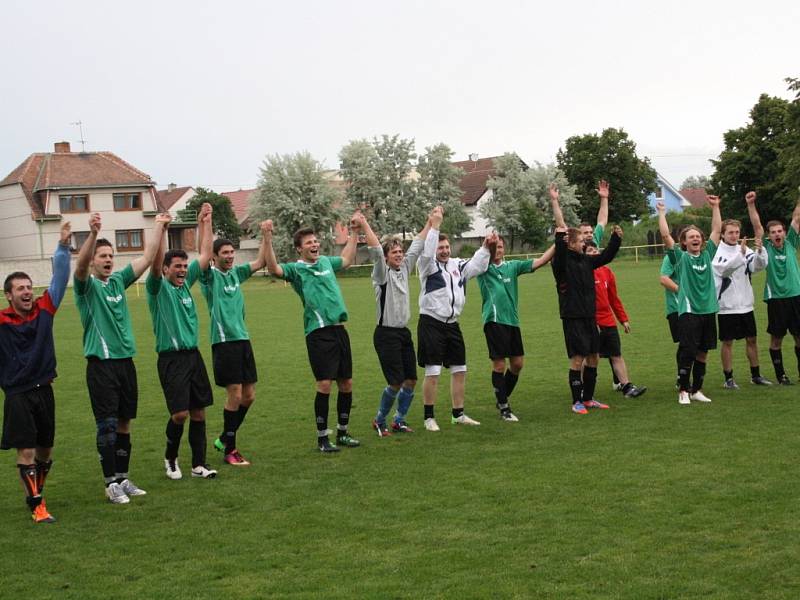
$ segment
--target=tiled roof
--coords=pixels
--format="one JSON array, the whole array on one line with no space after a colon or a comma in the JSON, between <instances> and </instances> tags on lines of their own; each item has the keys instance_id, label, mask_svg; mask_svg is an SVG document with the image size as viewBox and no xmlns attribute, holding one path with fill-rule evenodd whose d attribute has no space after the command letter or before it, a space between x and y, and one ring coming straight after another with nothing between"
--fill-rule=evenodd
<instances>
[{"instance_id":1,"label":"tiled roof","mask_svg":"<svg viewBox=\"0 0 800 600\"><path fill-rule=\"evenodd\" d=\"M680 190L680 194L689 201L694 208L701 208L707 205L706 201L707 195L704 188L684 188Z\"/></svg>"},{"instance_id":2,"label":"tiled roof","mask_svg":"<svg viewBox=\"0 0 800 600\"><path fill-rule=\"evenodd\" d=\"M485 192L487 188L486 184L488 179L494 175L496 171L494 164L496 157L491 157L487 158L480 158L475 161L470 160L451 163L455 166L460 168L465 172L458 184L463 192L461 203L468 206L475 205L480 198Z\"/></svg>"},{"instance_id":3,"label":"tiled roof","mask_svg":"<svg viewBox=\"0 0 800 600\"><path fill-rule=\"evenodd\" d=\"M182 187L177 187L173 189L159 190L157 192L157 199L161 210L169 210L188 190L192 189L191 186L184 186Z\"/></svg>"},{"instance_id":4,"label":"tiled roof","mask_svg":"<svg viewBox=\"0 0 800 600\"><path fill-rule=\"evenodd\" d=\"M0 182L0 186L20 183L29 203L33 218L41 218L43 214L43 206L40 192L51 189L132 186L154 186L155 184L147 174L137 169L111 152L74 153L70 152L54 152L50 153L34 153Z\"/></svg>"},{"instance_id":5,"label":"tiled roof","mask_svg":"<svg viewBox=\"0 0 800 600\"><path fill-rule=\"evenodd\" d=\"M228 192L223 192L220 194L229 198L238 223L242 226L247 221L249 214L250 196L258 190L252 189L240 190Z\"/></svg>"}]
</instances>

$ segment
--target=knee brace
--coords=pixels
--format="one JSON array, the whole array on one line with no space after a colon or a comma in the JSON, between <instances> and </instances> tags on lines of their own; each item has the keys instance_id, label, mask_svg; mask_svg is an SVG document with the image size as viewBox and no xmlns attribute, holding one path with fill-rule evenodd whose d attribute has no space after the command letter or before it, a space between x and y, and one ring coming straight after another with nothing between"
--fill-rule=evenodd
<instances>
[{"instance_id":1,"label":"knee brace","mask_svg":"<svg viewBox=\"0 0 800 600\"><path fill-rule=\"evenodd\" d=\"M100 419L96 421L97 431L97 443L98 447L107 447L114 448L117 438L117 429L118 419L111 417L109 418Z\"/></svg>"}]
</instances>

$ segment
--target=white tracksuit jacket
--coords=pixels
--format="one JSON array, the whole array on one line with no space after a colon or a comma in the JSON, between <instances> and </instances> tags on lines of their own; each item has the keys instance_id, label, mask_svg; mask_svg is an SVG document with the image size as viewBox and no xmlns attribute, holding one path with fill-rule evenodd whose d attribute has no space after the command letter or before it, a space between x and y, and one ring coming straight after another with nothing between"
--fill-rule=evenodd
<instances>
[{"instance_id":1,"label":"white tracksuit jacket","mask_svg":"<svg viewBox=\"0 0 800 600\"><path fill-rule=\"evenodd\" d=\"M754 310L754 295L751 283L751 275L766 268L768 260L767 250L762 247L758 253L749 248L743 256L739 245L730 245L721 240L712 264L715 283L720 310L718 314L744 314Z\"/></svg>"},{"instance_id":2,"label":"white tracksuit jacket","mask_svg":"<svg viewBox=\"0 0 800 600\"><path fill-rule=\"evenodd\" d=\"M451 258L444 264L436 260L439 231L431 228L427 235L422 252L417 262L421 284L419 303L421 315L426 315L446 323L456 322L462 311L465 302L466 284L469 279L484 273L489 267L490 251L482 245L471 258L466 260Z\"/></svg>"}]
</instances>

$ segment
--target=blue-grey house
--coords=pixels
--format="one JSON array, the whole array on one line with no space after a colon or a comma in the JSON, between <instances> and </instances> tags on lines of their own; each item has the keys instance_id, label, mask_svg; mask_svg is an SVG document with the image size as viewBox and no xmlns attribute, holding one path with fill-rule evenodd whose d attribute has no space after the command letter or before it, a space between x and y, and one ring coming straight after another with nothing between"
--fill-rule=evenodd
<instances>
[{"instance_id":1,"label":"blue-grey house","mask_svg":"<svg viewBox=\"0 0 800 600\"><path fill-rule=\"evenodd\" d=\"M681 211L691 206L690 202L671 184L661 175L657 173L657 190L648 195L648 202L651 208L655 211L656 204L659 200L664 203L668 211Z\"/></svg>"}]
</instances>

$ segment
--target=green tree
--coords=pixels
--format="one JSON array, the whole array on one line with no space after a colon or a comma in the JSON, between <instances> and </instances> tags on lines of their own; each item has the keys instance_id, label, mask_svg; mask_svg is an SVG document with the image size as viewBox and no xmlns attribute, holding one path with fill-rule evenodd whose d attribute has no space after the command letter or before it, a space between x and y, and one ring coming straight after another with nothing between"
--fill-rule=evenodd
<instances>
[{"instance_id":1,"label":"green tree","mask_svg":"<svg viewBox=\"0 0 800 600\"><path fill-rule=\"evenodd\" d=\"M251 197L251 216L257 221L272 219L275 223L274 246L278 258L284 260L294 258L296 253L292 243L292 233L302 227L310 227L314 229L326 252L332 251L335 237L335 224L344 218L340 207L343 199L341 193L332 183L330 174L324 170L322 165L307 152L288 155L270 155L266 157L260 171L257 191Z\"/></svg>"},{"instance_id":2,"label":"green tree","mask_svg":"<svg viewBox=\"0 0 800 600\"><path fill-rule=\"evenodd\" d=\"M553 223L549 200L548 187L552 181L559 185L562 209L567 223L578 224L576 210L579 205L576 195L576 188L567 181L563 173L552 164L546 166L536 163L531 169L514 153L507 153L495 160L495 174L487 183L487 187L492 191L491 198L480 208L480 213L499 233L509 237L510 250L518 243L526 244L535 247L545 240Z\"/></svg>"},{"instance_id":3,"label":"green tree","mask_svg":"<svg viewBox=\"0 0 800 600\"><path fill-rule=\"evenodd\" d=\"M650 211L646 196L656 188L656 172L651 166L648 158L639 158L636 152L636 145L623 129L607 128L600 135L589 134L567 138L564 149L559 149L556 162L571 184L576 185L581 202L579 216L581 220L593 223L599 207L599 200L595 191L598 181L604 179L610 183L611 193L609 204L609 222L629 221L634 214L638 217L648 215Z\"/></svg>"},{"instance_id":4,"label":"green tree","mask_svg":"<svg viewBox=\"0 0 800 600\"><path fill-rule=\"evenodd\" d=\"M427 215L434 206L441 205L445 211L441 231L453 237L459 237L471 227L471 220L461 201L463 192L459 186L459 182L463 176L463 170L453 165L451 160L454 153L446 144L440 143L425 149L425 153L419 157L417 168L418 175L416 208L413 212L412 223L419 228L424 222Z\"/></svg>"},{"instance_id":5,"label":"green tree","mask_svg":"<svg viewBox=\"0 0 800 600\"><path fill-rule=\"evenodd\" d=\"M681 184L680 189L691 188L711 188L711 179L709 176L701 175L699 176L691 176L686 178Z\"/></svg>"},{"instance_id":6,"label":"green tree","mask_svg":"<svg viewBox=\"0 0 800 600\"><path fill-rule=\"evenodd\" d=\"M796 153L800 147L800 115L795 122L792 117L800 108L796 104L780 98L762 94L750 112L750 121L745 126L727 131L723 136L725 147L716 160L711 161L715 168L712 178L712 190L723 199L722 209L727 216L740 219L749 224L744 197L747 191L754 190L758 195L758 208L763 222L773 219L786 220L792 211L796 196L798 172L788 172L797 161Z\"/></svg>"},{"instance_id":7,"label":"green tree","mask_svg":"<svg viewBox=\"0 0 800 600\"><path fill-rule=\"evenodd\" d=\"M411 177L415 156L413 139L403 139L396 135L392 136L384 135L379 139L374 137L372 142L363 139L349 142L340 152L340 173L347 185L346 192L348 208L363 210L375 231L382 233L393 233L404 232L412 227L419 228L424 222L424 216L417 203L415 182Z\"/></svg>"},{"instance_id":8,"label":"green tree","mask_svg":"<svg viewBox=\"0 0 800 600\"><path fill-rule=\"evenodd\" d=\"M223 195L201 187L197 187L195 195L187 202L186 209L193 210L199 212L202 205L207 202L212 205L212 219L214 234L219 237L227 239L233 242L234 246L238 247L240 237L242 233L241 229L238 223L229 198Z\"/></svg>"}]
</instances>

